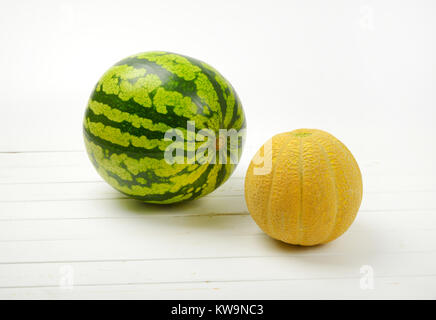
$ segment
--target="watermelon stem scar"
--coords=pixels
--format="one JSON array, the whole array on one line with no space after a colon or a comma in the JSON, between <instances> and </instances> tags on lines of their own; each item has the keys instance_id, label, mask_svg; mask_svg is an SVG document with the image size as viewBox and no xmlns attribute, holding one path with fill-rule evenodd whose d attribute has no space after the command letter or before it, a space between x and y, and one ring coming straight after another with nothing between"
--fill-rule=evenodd
<instances>
[{"instance_id":1,"label":"watermelon stem scar","mask_svg":"<svg viewBox=\"0 0 436 320\"><path fill-rule=\"evenodd\" d=\"M227 142L227 138L222 135L220 135L217 139L216 137L216 142L215 146L216 150L220 150L225 147L225 146Z\"/></svg>"},{"instance_id":2,"label":"watermelon stem scar","mask_svg":"<svg viewBox=\"0 0 436 320\"><path fill-rule=\"evenodd\" d=\"M165 134L165 140L173 142L165 149L165 160L170 164L177 163L181 164L186 162L192 164L197 162L201 164L205 162L215 164L218 158L219 163L226 164L229 159L231 164L238 164L241 153L239 147L243 144L238 141L243 141L245 137L245 130L243 129L238 132L234 129L229 130L225 129L220 129L217 137L214 130L204 128L196 132L194 121L187 121L186 140L183 133L180 129L174 129L168 130ZM227 152L231 156L227 160ZM186 144L187 148L180 148ZM200 142L198 148L196 142Z\"/></svg>"}]
</instances>

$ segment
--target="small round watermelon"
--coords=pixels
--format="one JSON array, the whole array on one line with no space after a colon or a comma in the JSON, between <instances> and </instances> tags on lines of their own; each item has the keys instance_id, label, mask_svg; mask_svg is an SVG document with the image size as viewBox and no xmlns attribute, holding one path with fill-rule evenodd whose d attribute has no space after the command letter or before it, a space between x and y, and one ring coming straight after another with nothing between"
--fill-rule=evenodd
<instances>
[{"instance_id":1,"label":"small round watermelon","mask_svg":"<svg viewBox=\"0 0 436 320\"><path fill-rule=\"evenodd\" d=\"M213 191L226 181L235 169L241 155L245 136L246 121L241 103L233 87L216 69L201 61L174 53L153 51L137 54L120 61L109 69L97 83L90 97L85 113L83 125L85 145L90 159L100 175L114 188L131 197L150 203L172 203L199 198Z\"/></svg>"}]
</instances>

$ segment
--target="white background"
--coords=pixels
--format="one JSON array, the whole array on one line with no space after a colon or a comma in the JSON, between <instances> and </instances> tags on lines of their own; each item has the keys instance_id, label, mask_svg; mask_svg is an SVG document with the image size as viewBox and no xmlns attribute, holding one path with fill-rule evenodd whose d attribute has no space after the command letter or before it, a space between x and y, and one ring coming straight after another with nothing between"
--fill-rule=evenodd
<instances>
[{"instance_id":1,"label":"white background","mask_svg":"<svg viewBox=\"0 0 436 320\"><path fill-rule=\"evenodd\" d=\"M0 1L0 8L0 192L0 296L7 298L74 298L78 297L189 298L436 298L436 182L435 122L436 118L436 3L431 1L123 1ZM88 97L96 82L106 69L128 55L149 50L166 50L191 56L213 65L233 84L242 101L248 121L248 140L241 167L231 180L215 193L195 203L167 208L143 206L125 199L100 180L86 158L82 138L82 119ZM361 166L365 189L361 212L349 232L331 244L305 250L270 242L249 218L243 198L243 169L256 150L273 134L304 127L324 129L347 144ZM375 275L375 289L363 290L360 285L361 265L371 265ZM64 291L62 273L74 270L74 286Z\"/></svg>"}]
</instances>

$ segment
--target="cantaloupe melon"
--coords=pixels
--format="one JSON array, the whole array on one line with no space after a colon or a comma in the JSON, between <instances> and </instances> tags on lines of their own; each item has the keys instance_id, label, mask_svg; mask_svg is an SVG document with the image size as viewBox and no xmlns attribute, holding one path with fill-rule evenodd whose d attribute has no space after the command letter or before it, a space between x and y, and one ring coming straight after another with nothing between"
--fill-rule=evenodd
<instances>
[{"instance_id":1,"label":"cantaloupe melon","mask_svg":"<svg viewBox=\"0 0 436 320\"><path fill-rule=\"evenodd\" d=\"M362 200L362 177L358 164L346 146L329 133L314 129L299 129L294 131L279 134L275 136L262 146L251 162L245 178L245 197L249 212L257 224L265 233L274 238L291 244L307 246L325 243L337 238L349 228L356 216Z\"/></svg>"}]
</instances>

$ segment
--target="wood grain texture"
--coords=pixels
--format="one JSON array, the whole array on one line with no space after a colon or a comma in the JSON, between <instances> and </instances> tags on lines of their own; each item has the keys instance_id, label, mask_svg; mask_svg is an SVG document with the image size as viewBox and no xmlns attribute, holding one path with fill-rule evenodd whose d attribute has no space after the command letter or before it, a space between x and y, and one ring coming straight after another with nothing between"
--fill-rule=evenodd
<instances>
[{"instance_id":1,"label":"wood grain texture","mask_svg":"<svg viewBox=\"0 0 436 320\"><path fill-rule=\"evenodd\" d=\"M291 246L269 238L256 225L249 215L243 196L243 177L247 166L243 163L227 183L210 195L196 201L169 206L147 205L135 200L127 199L100 180L93 170L84 152L39 152L33 153L0 153L0 299L78 298L279 298L436 298L436 209L434 202L436 191L434 180L427 176L382 174L373 171L371 164L363 164L362 169L367 172L364 199L355 222L343 236L329 244L308 248ZM361 288L362 266L370 266L374 274L374 288L368 291Z\"/></svg>"}]
</instances>

